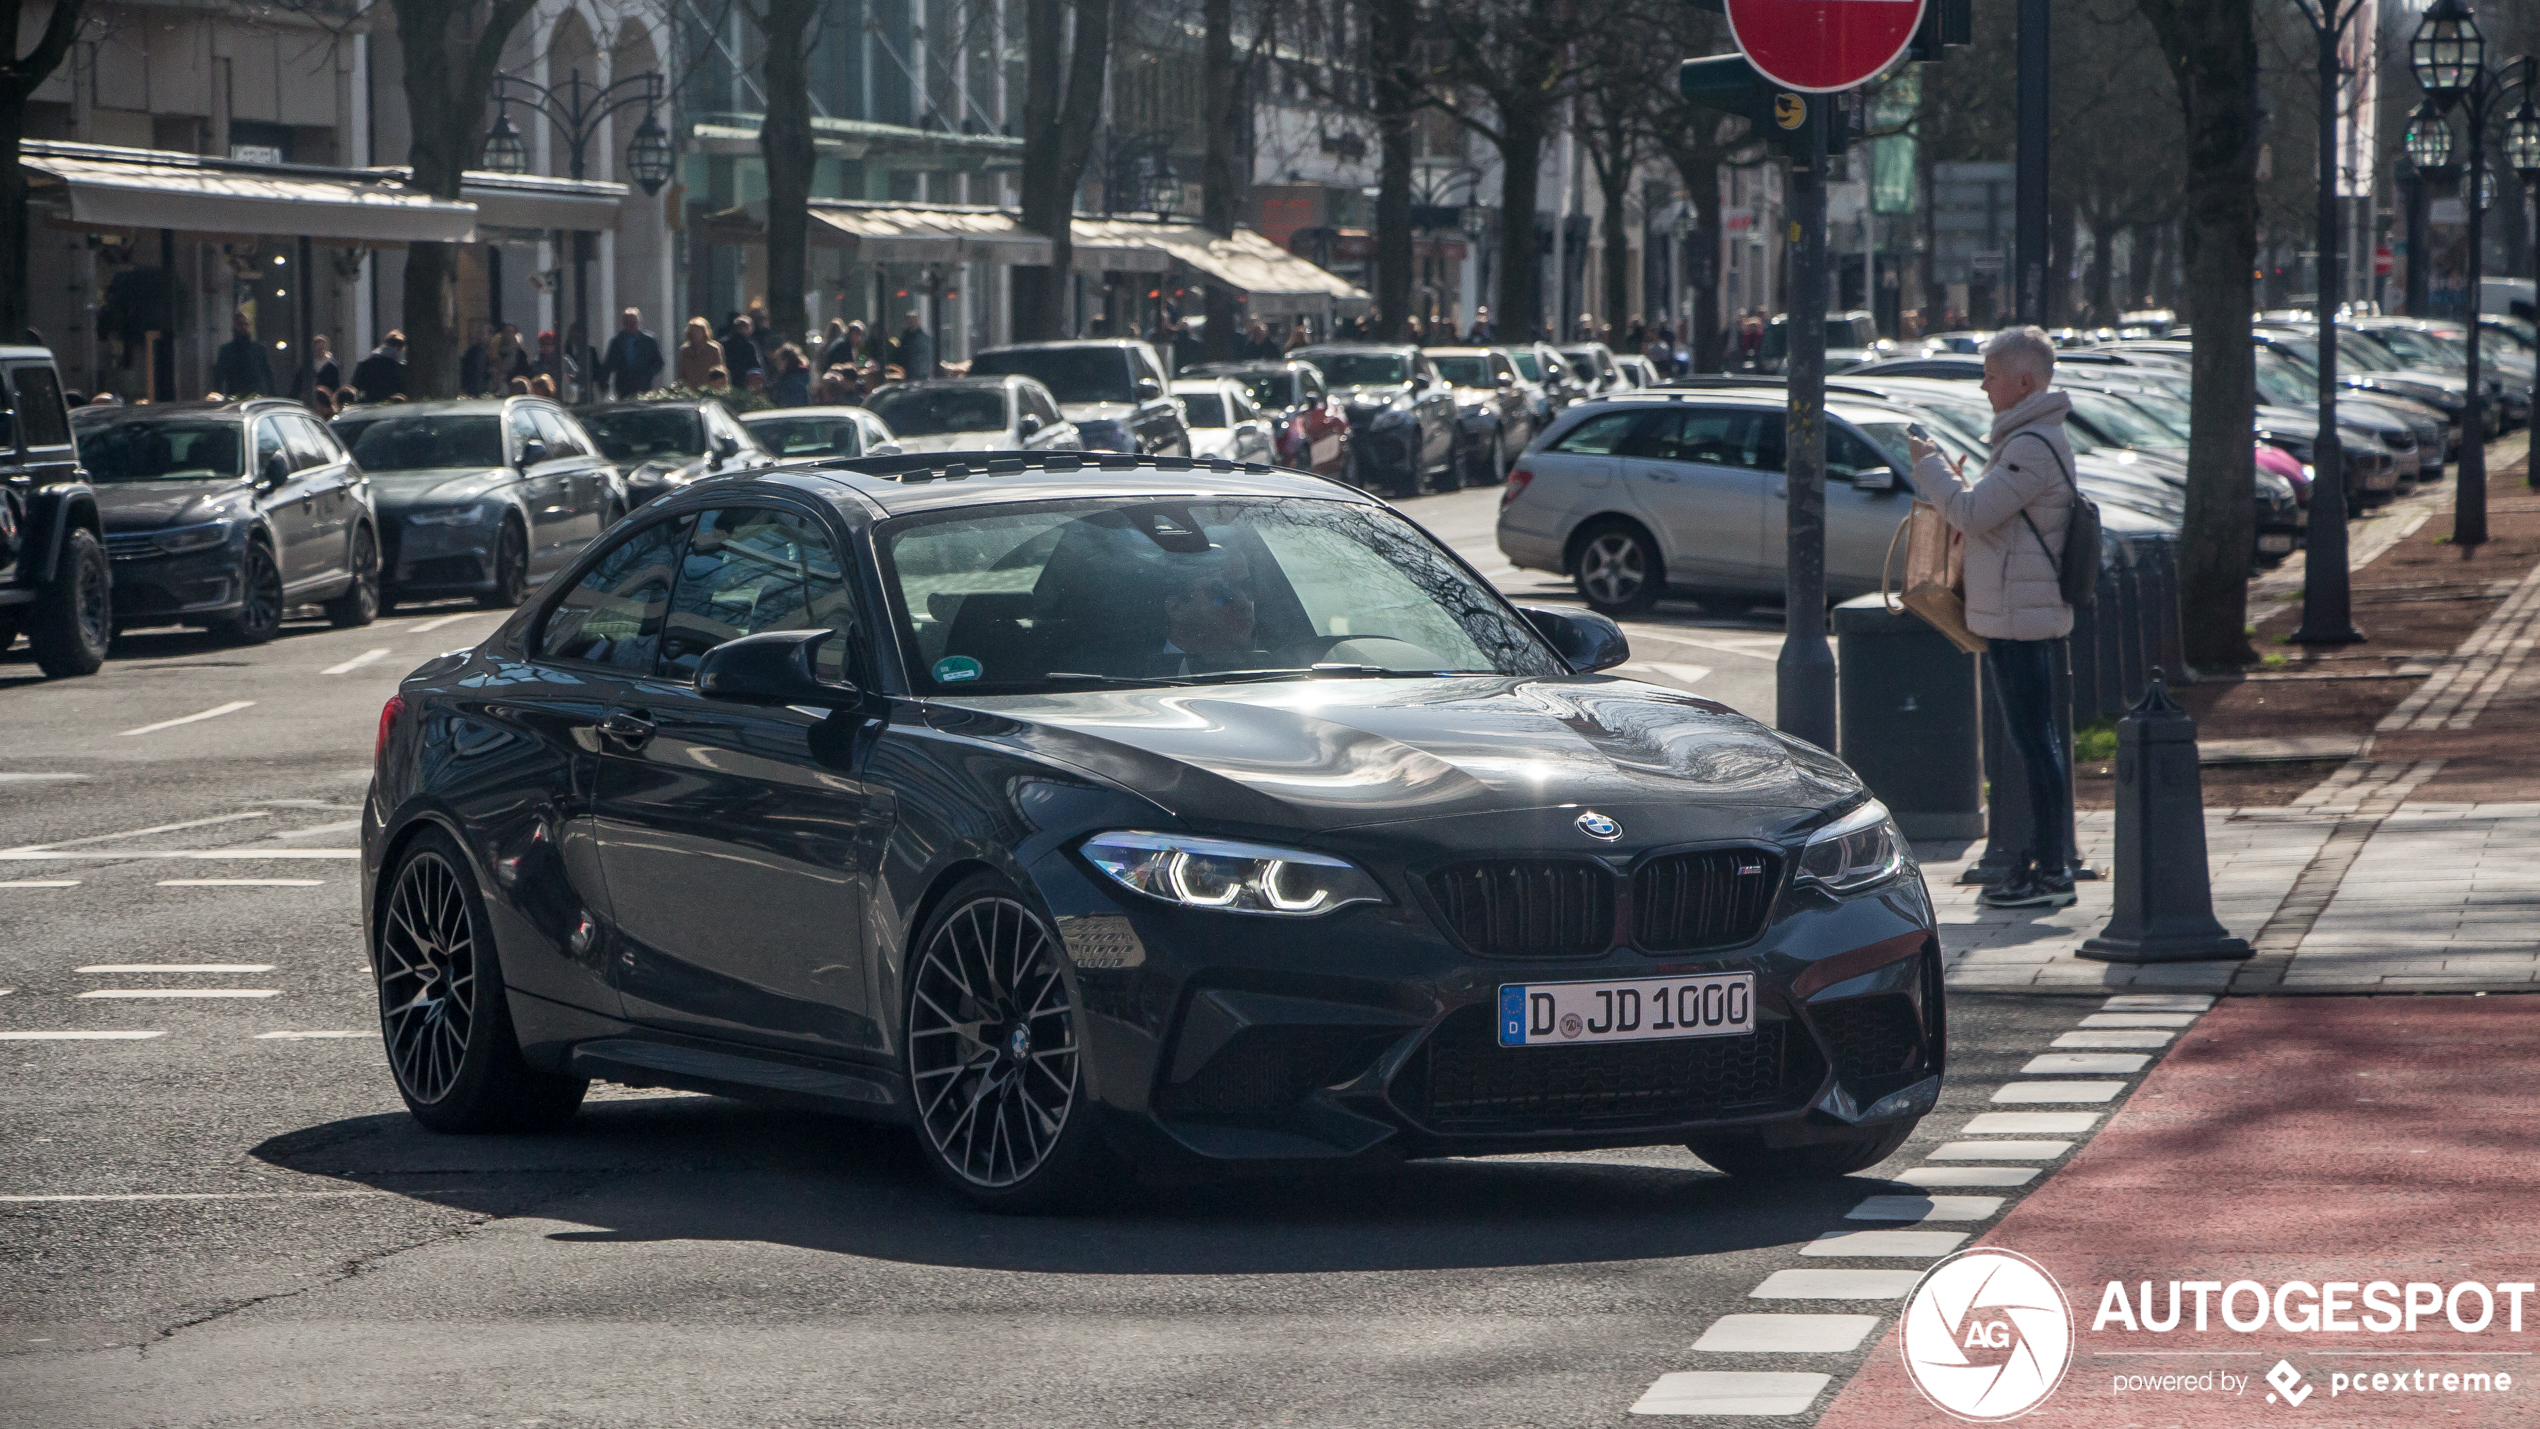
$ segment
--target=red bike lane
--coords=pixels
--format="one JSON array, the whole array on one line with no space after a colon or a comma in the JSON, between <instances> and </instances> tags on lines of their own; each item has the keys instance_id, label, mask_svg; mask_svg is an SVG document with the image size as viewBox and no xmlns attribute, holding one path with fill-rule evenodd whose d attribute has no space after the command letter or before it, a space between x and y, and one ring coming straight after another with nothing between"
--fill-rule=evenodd
<instances>
[{"instance_id":1,"label":"red bike lane","mask_svg":"<svg viewBox=\"0 0 2540 1429\"><path fill-rule=\"evenodd\" d=\"M2199 1020L2085 1148L1979 1242L2032 1257L2055 1277L2073 1314L2070 1370L2024 1422L2044 1426L2205 1426L2383 1424L2540 1425L2540 1290L2519 1293L2521 1330L2510 1328L2512 1285L2540 1282L2540 996L2227 998ZM1878 1429L1957 1423L1917 1392L1900 1357L1901 1318L1820 1420L1821 1429ZM2169 1317L2170 1282L2212 1282L2203 1332L2196 1330L2196 1291L2184 1288L2178 1328L2158 1333L2142 1325L2147 1280L2155 1321ZM2482 1296L2462 1283L2483 1286L2493 1318L2470 1333L2424 1301L2438 1294L2468 1326L2480 1322ZM2105 1312L2109 1282L2122 1282L2135 1327ZM2316 1321L2320 1290L2330 1289L2337 1330L2288 1328ZM2222 1296L2244 1326L2262 1313L2245 1280L2265 1290L2264 1320L2241 1332L2224 1323ZM2300 1375L2277 1400L2266 1376L2282 1360ZM1979 1363L2003 1357L1977 1347L1966 1356Z\"/></svg>"}]
</instances>

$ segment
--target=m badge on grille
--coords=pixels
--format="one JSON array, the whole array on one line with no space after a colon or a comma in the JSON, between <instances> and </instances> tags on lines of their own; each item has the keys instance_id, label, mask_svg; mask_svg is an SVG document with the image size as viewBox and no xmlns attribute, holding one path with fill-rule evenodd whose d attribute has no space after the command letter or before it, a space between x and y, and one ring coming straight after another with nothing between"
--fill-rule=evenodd
<instances>
[{"instance_id":1,"label":"m badge on grille","mask_svg":"<svg viewBox=\"0 0 2540 1429\"><path fill-rule=\"evenodd\" d=\"M1624 829L1618 821L1591 810L1582 813L1576 820L1576 825L1581 831L1598 840L1611 842L1620 838Z\"/></svg>"}]
</instances>

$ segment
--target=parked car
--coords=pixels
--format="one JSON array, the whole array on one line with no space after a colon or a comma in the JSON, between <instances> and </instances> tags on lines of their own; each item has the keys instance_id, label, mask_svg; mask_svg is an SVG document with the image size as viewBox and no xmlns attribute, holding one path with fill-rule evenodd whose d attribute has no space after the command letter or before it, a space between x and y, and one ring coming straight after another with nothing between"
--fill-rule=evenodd
<instances>
[{"instance_id":1,"label":"parked car","mask_svg":"<svg viewBox=\"0 0 2540 1429\"><path fill-rule=\"evenodd\" d=\"M1032 378L1047 388L1087 449L1166 455L1192 455L1190 437L1179 407L1167 392L1166 364L1151 344L1135 340L1101 339L1029 344L987 349L972 360L970 376L1015 375Z\"/></svg>"},{"instance_id":2,"label":"parked car","mask_svg":"<svg viewBox=\"0 0 2540 1429\"><path fill-rule=\"evenodd\" d=\"M2391 359L2405 367L2447 373L2467 379L2466 329L2458 325L2394 317L2375 317L2353 320L2350 328L2388 353ZM2531 356L2516 342L2491 340L2482 342L2481 360L2482 376L2495 380L2487 389L2497 406L2500 431L2529 424L2534 366Z\"/></svg>"},{"instance_id":3,"label":"parked car","mask_svg":"<svg viewBox=\"0 0 2540 1429\"><path fill-rule=\"evenodd\" d=\"M842 405L767 409L740 415L741 424L761 446L781 460L898 455L902 450L895 436L882 418L865 407Z\"/></svg>"},{"instance_id":4,"label":"parked car","mask_svg":"<svg viewBox=\"0 0 2540 1429\"><path fill-rule=\"evenodd\" d=\"M1563 345L1558 350L1585 398L1602 397L1628 387L1628 382L1616 369L1612 349L1602 342Z\"/></svg>"},{"instance_id":5,"label":"parked car","mask_svg":"<svg viewBox=\"0 0 2540 1429\"><path fill-rule=\"evenodd\" d=\"M631 507L631 497L617 470L574 416L544 397L513 397L359 407L336 421L335 430L371 477L381 526L383 604L467 595L489 609L517 606L532 586L569 561Z\"/></svg>"},{"instance_id":6,"label":"parked car","mask_svg":"<svg viewBox=\"0 0 2540 1429\"><path fill-rule=\"evenodd\" d=\"M1539 429L1518 384L1515 367L1501 350L1484 347L1432 347L1423 350L1453 390L1467 463L1463 476L1465 485L1494 485L1504 480L1508 469Z\"/></svg>"},{"instance_id":7,"label":"parked car","mask_svg":"<svg viewBox=\"0 0 2540 1429\"><path fill-rule=\"evenodd\" d=\"M709 398L670 398L601 403L578 408L575 414L620 476L630 510L701 479L750 471L774 464L777 459L720 400Z\"/></svg>"},{"instance_id":8,"label":"parked car","mask_svg":"<svg viewBox=\"0 0 2540 1429\"><path fill-rule=\"evenodd\" d=\"M1314 364L1323 374L1351 425L1355 484L1411 497L1432 489L1455 489L1464 460L1458 409L1452 389L1418 348L1406 344L1320 344L1295 350L1293 357Z\"/></svg>"},{"instance_id":9,"label":"parked car","mask_svg":"<svg viewBox=\"0 0 2540 1429\"><path fill-rule=\"evenodd\" d=\"M1047 387L1032 378L1017 376L973 377L894 383L877 390L868 400L873 411L891 428L903 455L971 451L1080 450L1085 448L1078 428L1063 416L1061 407Z\"/></svg>"},{"instance_id":10,"label":"parked car","mask_svg":"<svg viewBox=\"0 0 2540 1429\"><path fill-rule=\"evenodd\" d=\"M1344 480L1351 469L1349 420L1328 393L1321 372L1310 363L1284 360L1204 364L1189 370L1195 376L1225 376L1244 383L1254 402L1272 422L1278 465Z\"/></svg>"},{"instance_id":11,"label":"parked car","mask_svg":"<svg viewBox=\"0 0 2540 1429\"><path fill-rule=\"evenodd\" d=\"M1825 315L1825 370L1829 373L1843 372L1888 359L1896 355L1896 344L1879 336L1873 314L1859 310ZM1776 374L1787 371L1788 345L1787 314L1773 316L1766 325L1756 366L1759 371Z\"/></svg>"},{"instance_id":12,"label":"parked car","mask_svg":"<svg viewBox=\"0 0 2540 1429\"><path fill-rule=\"evenodd\" d=\"M755 1097L895 1124L954 1193L1003 1213L1115 1205L1138 1173L1258 1172L1557 1147L1683 1146L1733 1176L1829 1183L1887 1158L1937 1104L1946 1056L1937 924L1911 850L1884 809L1834 757L1716 704L1606 673L1631 655L1620 630L1587 612L1516 609L1413 523L1362 494L1295 473L1174 469L1061 455L1019 459L993 480L803 468L698 485L645 509L483 642L424 663L383 707L357 878L393 1084L418 1122L442 1132L535 1131L563 1124L597 1079Z\"/></svg>"},{"instance_id":13,"label":"parked car","mask_svg":"<svg viewBox=\"0 0 2540 1429\"><path fill-rule=\"evenodd\" d=\"M1192 457L1268 463L1276 459L1271 423L1253 403L1245 383L1226 377L1202 377L1176 380L1172 385L1173 395L1182 403L1193 447Z\"/></svg>"},{"instance_id":14,"label":"parked car","mask_svg":"<svg viewBox=\"0 0 2540 1429\"><path fill-rule=\"evenodd\" d=\"M96 492L81 466L52 353L41 347L0 346L0 374L5 374L8 416L0 442L0 653L8 650L21 632L28 636L39 669L50 678L92 675L108 656L112 635L112 573Z\"/></svg>"},{"instance_id":15,"label":"parked car","mask_svg":"<svg viewBox=\"0 0 2540 1429\"><path fill-rule=\"evenodd\" d=\"M1656 388L1663 380L1655 365L1647 357L1631 354L1622 354L1615 357L1616 367L1633 390L1646 390Z\"/></svg>"},{"instance_id":16,"label":"parked car","mask_svg":"<svg viewBox=\"0 0 2540 1429\"><path fill-rule=\"evenodd\" d=\"M387 542L366 473L324 425L298 403L275 399L81 408L71 419L81 462L95 486L107 553L113 562L113 627L178 623L207 627L234 643L271 641L291 606L321 603L335 626L368 625L382 609L382 554Z\"/></svg>"}]
</instances>

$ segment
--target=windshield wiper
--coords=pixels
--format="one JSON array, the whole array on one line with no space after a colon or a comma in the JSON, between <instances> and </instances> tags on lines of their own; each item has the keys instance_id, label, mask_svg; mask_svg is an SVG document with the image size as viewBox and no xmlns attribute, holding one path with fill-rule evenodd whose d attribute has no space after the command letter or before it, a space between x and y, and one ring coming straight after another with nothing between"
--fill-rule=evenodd
<instances>
[{"instance_id":1,"label":"windshield wiper","mask_svg":"<svg viewBox=\"0 0 2540 1429\"><path fill-rule=\"evenodd\" d=\"M1495 675L1502 672L1482 670L1405 669L1346 663L1317 663L1310 672L1318 678L1420 678L1489 675Z\"/></svg>"}]
</instances>

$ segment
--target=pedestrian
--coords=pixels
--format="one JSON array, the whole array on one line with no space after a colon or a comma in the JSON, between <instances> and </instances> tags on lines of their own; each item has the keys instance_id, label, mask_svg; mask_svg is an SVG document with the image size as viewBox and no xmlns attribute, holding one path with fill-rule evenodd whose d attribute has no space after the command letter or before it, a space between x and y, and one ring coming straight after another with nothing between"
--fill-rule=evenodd
<instances>
[{"instance_id":1,"label":"pedestrian","mask_svg":"<svg viewBox=\"0 0 2540 1429\"><path fill-rule=\"evenodd\" d=\"M1490 317L1490 308L1486 305L1479 305L1476 309L1475 321L1466 339L1469 343L1475 345L1490 345L1494 340L1494 332Z\"/></svg>"},{"instance_id":2,"label":"pedestrian","mask_svg":"<svg viewBox=\"0 0 2540 1429\"><path fill-rule=\"evenodd\" d=\"M295 395L310 395L340 385L340 371L331 351L331 341L325 334L313 334L306 360L294 377Z\"/></svg>"},{"instance_id":3,"label":"pedestrian","mask_svg":"<svg viewBox=\"0 0 2540 1429\"><path fill-rule=\"evenodd\" d=\"M391 329L383 338L380 344L355 367L353 385L362 403L386 402L402 394L406 384L405 337L401 330Z\"/></svg>"},{"instance_id":4,"label":"pedestrian","mask_svg":"<svg viewBox=\"0 0 2540 1429\"><path fill-rule=\"evenodd\" d=\"M2061 739L2055 701L2055 649L2072 631L2073 611L2063 598L2060 574L2065 534L2079 495L2064 421L2072 406L2069 396L2052 388L2056 349L2043 330L2030 326L2004 329L1985 343L1982 388L1994 412L1988 465L1972 484L1925 439L1909 436L1914 485L1966 539L1966 625L1990 643L1985 656L1988 692L1998 699L2009 740L2022 764L2030 800L2033 845L2009 876L1982 896L1993 907L2063 907L2075 902L2068 837L2072 822L2069 761ZM2073 556L2096 560L2095 550Z\"/></svg>"},{"instance_id":5,"label":"pedestrian","mask_svg":"<svg viewBox=\"0 0 2540 1429\"><path fill-rule=\"evenodd\" d=\"M557 334L552 330L542 330L537 337L537 357L533 365L533 376L547 378L549 396L572 388L575 367L562 352Z\"/></svg>"},{"instance_id":6,"label":"pedestrian","mask_svg":"<svg viewBox=\"0 0 2540 1429\"><path fill-rule=\"evenodd\" d=\"M849 364L855 359L854 347L849 336L849 326L844 319L833 318L825 325L823 341L818 347L814 367L824 375L832 368Z\"/></svg>"},{"instance_id":7,"label":"pedestrian","mask_svg":"<svg viewBox=\"0 0 2540 1429\"><path fill-rule=\"evenodd\" d=\"M798 407L810 404L810 369L808 361L800 347L789 342L778 347L776 354L777 376L766 385L766 393L774 405L780 407Z\"/></svg>"},{"instance_id":8,"label":"pedestrian","mask_svg":"<svg viewBox=\"0 0 2540 1429\"><path fill-rule=\"evenodd\" d=\"M1256 317L1250 319L1243 333L1237 352L1238 359L1249 361L1275 358L1278 354L1278 347L1272 340L1263 319Z\"/></svg>"},{"instance_id":9,"label":"pedestrian","mask_svg":"<svg viewBox=\"0 0 2540 1429\"><path fill-rule=\"evenodd\" d=\"M921 324L919 311L913 307L904 313L902 333L890 345L889 361L913 380L931 376L934 368L933 342Z\"/></svg>"},{"instance_id":10,"label":"pedestrian","mask_svg":"<svg viewBox=\"0 0 2540 1429\"><path fill-rule=\"evenodd\" d=\"M331 421L336 414L336 407L331 392L322 386L314 389L309 396L307 404L312 413L322 422Z\"/></svg>"},{"instance_id":11,"label":"pedestrian","mask_svg":"<svg viewBox=\"0 0 2540 1429\"><path fill-rule=\"evenodd\" d=\"M532 380L526 376L516 376L509 379L507 395L524 396L533 395Z\"/></svg>"},{"instance_id":12,"label":"pedestrian","mask_svg":"<svg viewBox=\"0 0 2540 1429\"><path fill-rule=\"evenodd\" d=\"M813 395L815 405L855 405L858 397L850 370L842 366L832 366L822 375Z\"/></svg>"},{"instance_id":13,"label":"pedestrian","mask_svg":"<svg viewBox=\"0 0 2540 1429\"><path fill-rule=\"evenodd\" d=\"M655 389L665 364L661 347L655 336L643 327L641 309L631 306L621 312L620 329L612 337L598 368L598 374L621 401Z\"/></svg>"},{"instance_id":14,"label":"pedestrian","mask_svg":"<svg viewBox=\"0 0 2540 1429\"><path fill-rule=\"evenodd\" d=\"M734 315L722 344L722 363L730 374L743 374L763 367L763 360L754 336L755 326L748 315Z\"/></svg>"},{"instance_id":15,"label":"pedestrian","mask_svg":"<svg viewBox=\"0 0 2540 1429\"><path fill-rule=\"evenodd\" d=\"M559 397L559 388L554 376L543 372L528 380L529 395L555 400Z\"/></svg>"},{"instance_id":16,"label":"pedestrian","mask_svg":"<svg viewBox=\"0 0 2540 1429\"><path fill-rule=\"evenodd\" d=\"M241 310L232 314L232 338L216 351L212 379L215 386L234 399L276 392L267 351L254 335L252 320L247 311Z\"/></svg>"},{"instance_id":17,"label":"pedestrian","mask_svg":"<svg viewBox=\"0 0 2540 1429\"><path fill-rule=\"evenodd\" d=\"M470 324L470 341L462 355L460 369L460 393L467 397L480 397L492 389L493 341L489 323L480 321Z\"/></svg>"},{"instance_id":18,"label":"pedestrian","mask_svg":"<svg viewBox=\"0 0 2540 1429\"><path fill-rule=\"evenodd\" d=\"M1291 353L1310 344L1308 325L1300 318L1289 323L1284 350Z\"/></svg>"},{"instance_id":19,"label":"pedestrian","mask_svg":"<svg viewBox=\"0 0 2540 1429\"><path fill-rule=\"evenodd\" d=\"M692 317L686 322L682 343L676 352L676 376L679 385L693 391L704 391L708 372L724 365L724 350L713 338L708 321L701 315Z\"/></svg>"},{"instance_id":20,"label":"pedestrian","mask_svg":"<svg viewBox=\"0 0 2540 1429\"><path fill-rule=\"evenodd\" d=\"M491 376L495 385L506 387L514 379L525 379L533 373L531 358L517 323L502 323L496 336Z\"/></svg>"},{"instance_id":21,"label":"pedestrian","mask_svg":"<svg viewBox=\"0 0 2540 1429\"><path fill-rule=\"evenodd\" d=\"M711 395L721 396L729 393L730 387L728 370L722 366L718 365L708 371L699 390Z\"/></svg>"}]
</instances>

